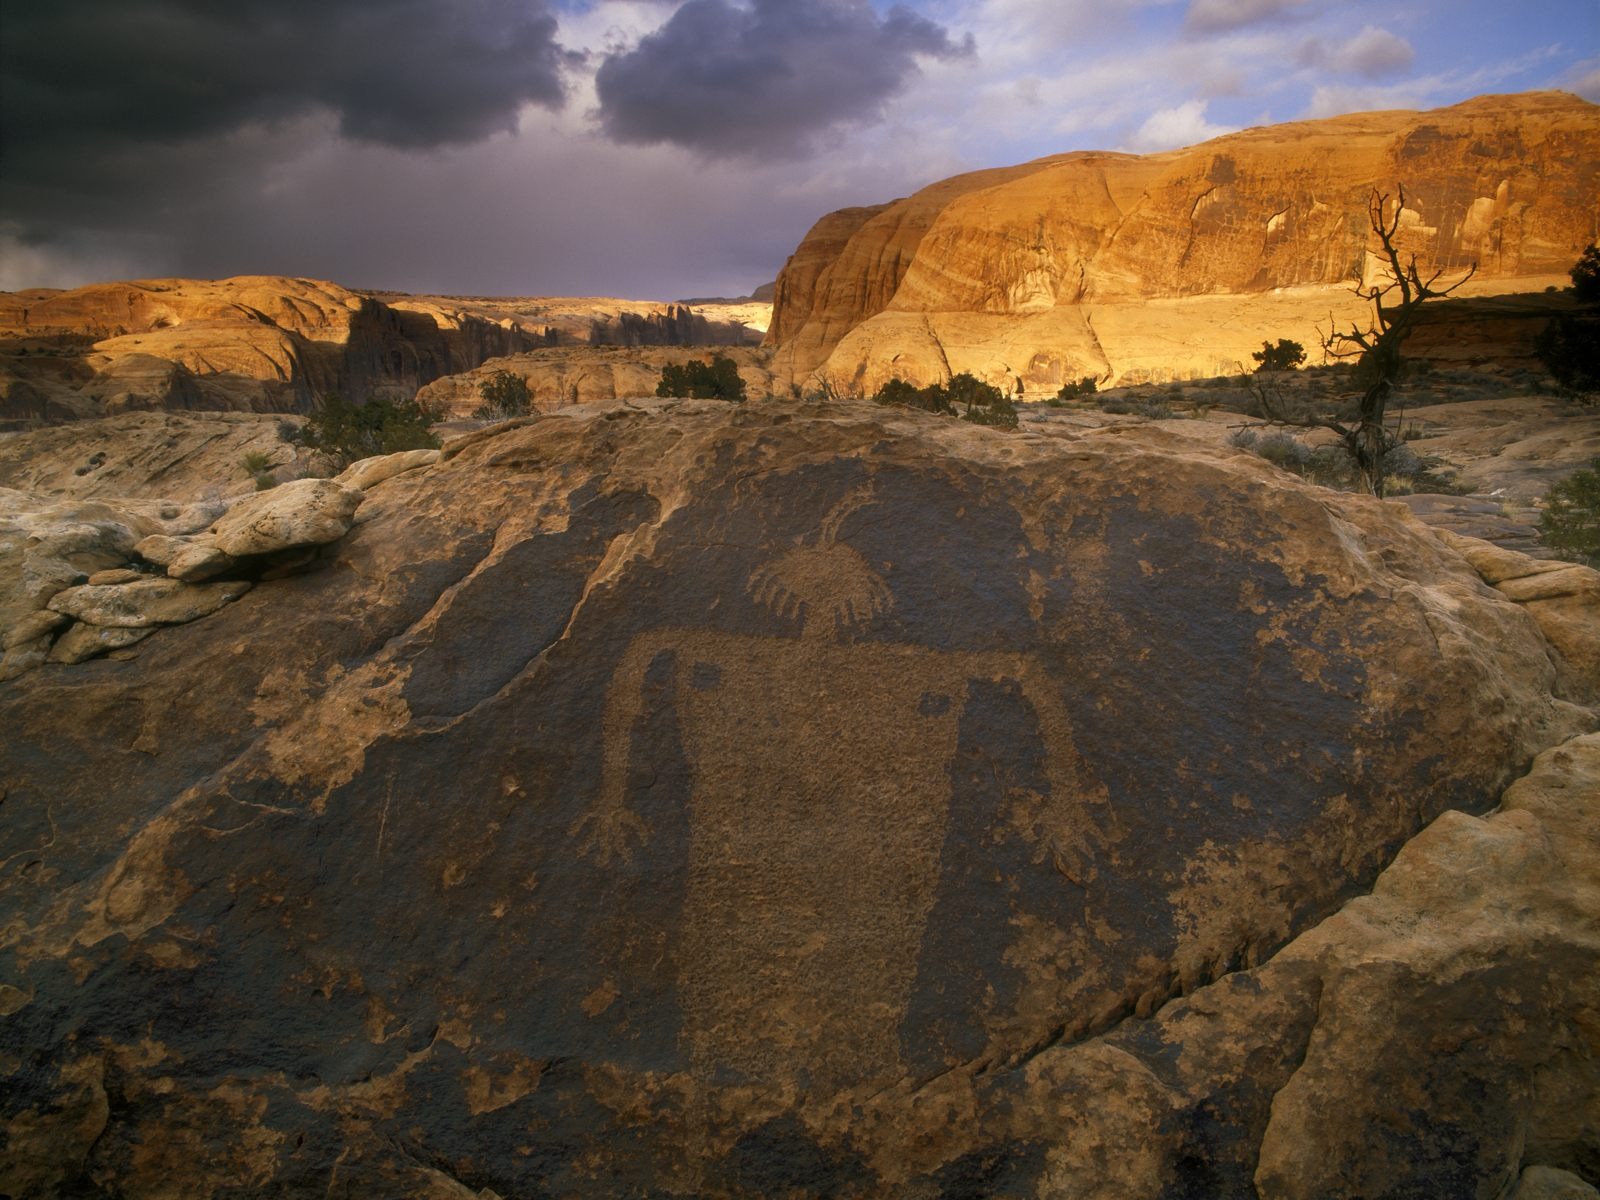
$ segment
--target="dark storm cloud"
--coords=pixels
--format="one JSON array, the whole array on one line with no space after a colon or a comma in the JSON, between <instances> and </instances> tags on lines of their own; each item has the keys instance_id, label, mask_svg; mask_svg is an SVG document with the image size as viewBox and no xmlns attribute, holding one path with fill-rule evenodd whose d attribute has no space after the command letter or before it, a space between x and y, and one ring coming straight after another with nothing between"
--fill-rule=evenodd
<instances>
[{"instance_id":1,"label":"dark storm cloud","mask_svg":"<svg viewBox=\"0 0 1600 1200\"><path fill-rule=\"evenodd\" d=\"M48 0L8 4L0 44L0 170L14 180L125 153L132 147L177 143L324 111L335 114L340 132L350 138L397 147L422 148L469 142L513 126L522 104L560 105L564 53L555 41L556 22L542 0L151 0Z\"/></svg>"},{"instance_id":2,"label":"dark storm cloud","mask_svg":"<svg viewBox=\"0 0 1600 1200\"><path fill-rule=\"evenodd\" d=\"M944 28L898 5L881 19L866 0L753 0L748 8L722 0L689 0L659 29L630 51L607 56L595 76L602 127L616 141L639 144L674 143L714 157L782 158L804 153L817 135L840 126L871 121L917 70L917 57L949 59L973 54L972 38L954 42Z\"/></svg>"}]
</instances>

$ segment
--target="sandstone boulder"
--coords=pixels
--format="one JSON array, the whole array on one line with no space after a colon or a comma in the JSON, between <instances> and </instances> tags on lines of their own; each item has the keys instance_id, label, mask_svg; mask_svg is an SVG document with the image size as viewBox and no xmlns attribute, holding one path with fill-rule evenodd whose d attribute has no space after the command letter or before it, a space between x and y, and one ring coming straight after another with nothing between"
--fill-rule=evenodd
<instances>
[{"instance_id":1,"label":"sandstone boulder","mask_svg":"<svg viewBox=\"0 0 1600 1200\"><path fill-rule=\"evenodd\" d=\"M363 495L360 489L321 479L296 480L238 502L211 528L215 549L234 558L273 553L295 547L322 544L338 540L348 532Z\"/></svg>"},{"instance_id":2,"label":"sandstone boulder","mask_svg":"<svg viewBox=\"0 0 1600 1200\"><path fill-rule=\"evenodd\" d=\"M45 609L28 614L13 624L0 639L0 648L8 649L45 638L70 621L68 615Z\"/></svg>"},{"instance_id":3,"label":"sandstone boulder","mask_svg":"<svg viewBox=\"0 0 1600 1200\"><path fill-rule=\"evenodd\" d=\"M1579 564L1533 558L1499 546L1442 531L1439 535L1460 552L1487 583L1512 600L1523 606L1533 617L1562 661L1567 684L1574 698L1587 703L1600 703L1600 572Z\"/></svg>"},{"instance_id":4,"label":"sandstone boulder","mask_svg":"<svg viewBox=\"0 0 1600 1200\"><path fill-rule=\"evenodd\" d=\"M237 581L196 585L169 578L147 578L139 582L109 586L86 585L64 589L49 601L50 610L70 616L88 625L130 628L187 623L212 613L251 588L248 581Z\"/></svg>"},{"instance_id":5,"label":"sandstone boulder","mask_svg":"<svg viewBox=\"0 0 1600 1200\"><path fill-rule=\"evenodd\" d=\"M1600 1191L1591 1186L1578 1176L1570 1172L1545 1166L1531 1166L1522 1173L1516 1189L1509 1200L1600 1200Z\"/></svg>"},{"instance_id":6,"label":"sandstone boulder","mask_svg":"<svg viewBox=\"0 0 1600 1200\"><path fill-rule=\"evenodd\" d=\"M84 581L91 585L113 585L140 581L148 577L138 570L130 568L114 568L94 572Z\"/></svg>"},{"instance_id":7,"label":"sandstone boulder","mask_svg":"<svg viewBox=\"0 0 1600 1200\"><path fill-rule=\"evenodd\" d=\"M340 474L334 481L344 486L364 491L400 474L431 465L439 460L439 451L435 449L418 449L359 460Z\"/></svg>"},{"instance_id":8,"label":"sandstone boulder","mask_svg":"<svg viewBox=\"0 0 1600 1200\"><path fill-rule=\"evenodd\" d=\"M83 662L133 645L156 631L159 626L154 624L136 627L79 623L74 625L58 638L50 649L47 661L69 665Z\"/></svg>"},{"instance_id":9,"label":"sandstone boulder","mask_svg":"<svg viewBox=\"0 0 1600 1200\"><path fill-rule=\"evenodd\" d=\"M199 582L227 572L236 565L236 560L213 544L198 540L174 553L167 565L168 577L188 582Z\"/></svg>"},{"instance_id":10,"label":"sandstone boulder","mask_svg":"<svg viewBox=\"0 0 1600 1200\"><path fill-rule=\"evenodd\" d=\"M153 523L111 505L90 501L84 502L41 500L10 491L11 499L0 513L0 631L5 631L41 608L60 590L86 581L94 572L124 567L130 561L134 544L153 530Z\"/></svg>"},{"instance_id":11,"label":"sandstone boulder","mask_svg":"<svg viewBox=\"0 0 1600 1200\"><path fill-rule=\"evenodd\" d=\"M0 658L0 682L5 682L47 662L53 639L50 635L41 635L33 639L16 641L6 648Z\"/></svg>"},{"instance_id":12,"label":"sandstone boulder","mask_svg":"<svg viewBox=\"0 0 1600 1200\"><path fill-rule=\"evenodd\" d=\"M1597 739L1571 741L1481 820L1539 752L1593 727L1594 713L1551 698L1556 673L1535 620L1395 506L1311 488L1245 455L1219 459L1157 429L1005 433L874 406L692 403L575 408L479 436L402 487L376 488L324 570L262 586L202 623L84 667L70 689L35 671L0 690L0 864L1 1071L2 1191L40 1196L98 1189L413 1194L445 1181L506 1196L1275 1196L1493 1193L1529 1164L1593 1174Z\"/></svg>"},{"instance_id":13,"label":"sandstone boulder","mask_svg":"<svg viewBox=\"0 0 1600 1200\"><path fill-rule=\"evenodd\" d=\"M152 534L136 543L133 548L133 552L146 562L164 568L170 565L177 555L191 548L195 544L191 538L160 534Z\"/></svg>"}]
</instances>

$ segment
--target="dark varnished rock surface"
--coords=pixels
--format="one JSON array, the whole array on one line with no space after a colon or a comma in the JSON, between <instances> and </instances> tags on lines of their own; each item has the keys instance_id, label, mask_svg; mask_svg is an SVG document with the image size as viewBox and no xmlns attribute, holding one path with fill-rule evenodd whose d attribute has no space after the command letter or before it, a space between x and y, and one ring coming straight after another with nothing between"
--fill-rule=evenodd
<instances>
[{"instance_id":1,"label":"dark varnished rock surface","mask_svg":"<svg viewBox=\"0 0 1600 1200\"><path fill-rule=\"evenodd\" d=\"M5 1192L239 1195L759 1196L1246 1195L1254 1177L1267 1195L1338 1194L1361 1130L1310 1159L1268 1130L1291 1081L1348 1078L1317 1005L1336 956L1277 951L1371 885L1399 848L1448 808L1486 811L1537 752L1585 726L1586 714L1551 698L1556 669L1535 623L1395 507L1307 489L1244 457L1218 461L1134 431L1074 438L998 433L887 409L691 404L600 407L502 427L373 489L322 571L263 584L205 622L151 636L128 660L41 669L0 688L0 1056ZM1469 1182L1519 1165L1482 1149L1506 1139L1469 1082L1445 1089L1464 1115L1439 1139L1426 1120L1394 1127L1386 1155L1442 1162ZM1582 992L1569 954L1549 995ZM1382 1109L1381 1071L1361 1091Z\"/></svg>"}]
</instances>

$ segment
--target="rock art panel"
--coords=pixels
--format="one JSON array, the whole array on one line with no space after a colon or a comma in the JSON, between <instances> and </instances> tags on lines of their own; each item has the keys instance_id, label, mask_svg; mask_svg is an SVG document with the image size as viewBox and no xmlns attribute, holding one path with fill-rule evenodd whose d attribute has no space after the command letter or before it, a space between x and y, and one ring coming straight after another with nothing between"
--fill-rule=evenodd
<instances>
[{"instance_id":1,"label":"rock art panel","mask_svg":"<svg viewBox=\"0 0 1600 1200\"><path fill-rule=\"evenodd\" d=\"M1247 996L1280 949L1370 886L1401 845L1448 807L1486 810L1536 753L1594 718L1550 697L1555 673L1535 621L1395 507L1312 490L1244 457L1218 461L1147 431L1083 437L997 432L876 407L686 403L575 408L486 432L363 494L362 518L311 572L256 587L201 622L162 631L127 657L40 668L0 686L0 981L0 1131L22 1148L0 1189L29 1196L95 1186L407 1195L446 1182L507 1196L1039 1194L1116 1146L1118 1195L1159 1195L1182 1153L1226 1180L1249 1179L1276 1088L1292 1073L1316 1014L1308 967L1285 967L1273 994L1239 1017L1272 1088L1214 1046L1210 1125L1198 1118L1153 1022L1178 995Z\"/></svg>"}]
</instances>

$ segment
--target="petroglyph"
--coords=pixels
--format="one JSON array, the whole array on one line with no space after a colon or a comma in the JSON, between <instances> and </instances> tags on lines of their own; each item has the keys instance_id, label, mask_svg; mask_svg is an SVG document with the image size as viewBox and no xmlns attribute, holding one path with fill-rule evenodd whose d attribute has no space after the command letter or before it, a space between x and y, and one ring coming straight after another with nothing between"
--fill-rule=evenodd
<instances>
[{"instance_id":1,"label":"petroglyph","mask_svg":"<svg viewBox=\"0 0 1600 1200\"><path fill-rule=\"evenodd\" d=\"M1067 880L1083 879L1104 836L1103 789L1088 777L1055 687L1027 654L955 652L869 639L873 621L894 607L890 587L856 550L838 539L842 520L871 497L858 489L834 507L815 534L749 574L747 593L793 631L789 636L759 636L680 628L652 631L633 639L612 679L604 716L605 761L599 802L571 827L583 852L599 863L627 867L652 836L629 797L650 792L660 776L635 734L650 703L673 710L692 781L682 957L696 968L679 980L691 1063L698 1072L730 1069L755 1079L794 1078L820 1085L842 1085L900 1067L899 1041L929 916L937 898L961 726L980 684L1018 691L1037 721L1048 778L1038 790L1011 788L993 822L1015 824L1023 811L1036 863L1049 859Z\"/></svg>"}]
</instances>

